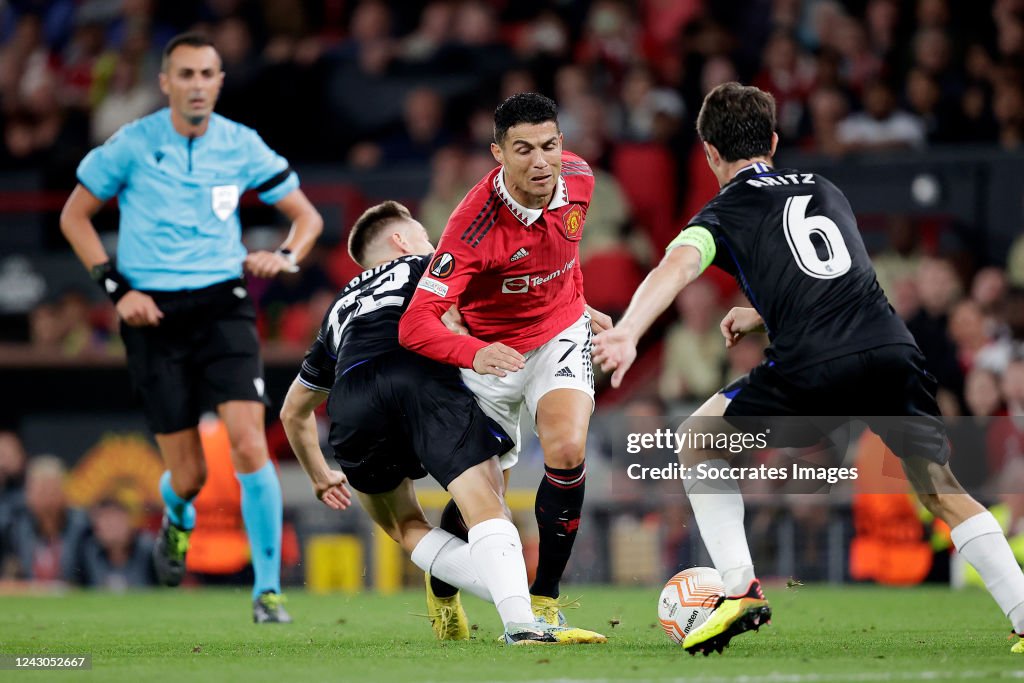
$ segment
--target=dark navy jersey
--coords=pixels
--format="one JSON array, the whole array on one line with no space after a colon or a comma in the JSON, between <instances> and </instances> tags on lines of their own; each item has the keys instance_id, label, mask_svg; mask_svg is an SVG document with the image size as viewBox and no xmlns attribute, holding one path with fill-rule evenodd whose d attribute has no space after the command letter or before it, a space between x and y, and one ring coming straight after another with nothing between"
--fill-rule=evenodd
<instances>
[{"instance_id":1,"label":"dark navy jersey","mask_svg":"<svg viewBox=\"0 0 1024 683\"><path fill-rule=\"evenodd\" d=\"M707 247L700 250L705 260L713 250L713 264L733 275L766 324L771 344L765 355L784 368L796 369L844 355L889 344L915 344L912 335L894 312L879 285L848 200L836 186L818 174L772 168L758 162L738 173L689 223L674 244L694 244L694 237L701 237Z\"/></svg>"},{"instance_id":2,"label":"dark navy jersey","mask_svg":"<svg viewBox=\"0 0 1024 683\"><path fill-rule=\"evenodd\" d=\"M326 392L331 390L337 373L343 374L353 367L380 355L401 349L398 339L398 324L429 261L429 256L407 255L365 271L351 280L336 298L325 316L316 340L307 352L299 374L299 381L311 389Z\"/></svg>"}]
</instances>

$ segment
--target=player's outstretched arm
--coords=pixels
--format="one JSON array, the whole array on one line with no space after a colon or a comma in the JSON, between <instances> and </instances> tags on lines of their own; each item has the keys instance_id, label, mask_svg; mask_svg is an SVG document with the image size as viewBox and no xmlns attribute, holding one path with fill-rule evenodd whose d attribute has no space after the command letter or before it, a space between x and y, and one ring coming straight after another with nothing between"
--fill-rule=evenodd
<instances>
[{"instance_id":1,"label":"player's outstretched arm","mask_svg":"<svg viewBox=\"0 0 1024 683\"><path fill-rule=\"evenodd\" d=\"M164 315L150 296L133 289L126 279L114 268L93 224L92 219L105 202L94 195L81 184L77 184L64 206L60 218L61 231L82 263L111 299L121 319L131 326L152 326L158 324Z\"/></svg>"},{"instance_id":2,"label":"player's outstretched arm","mask_svg":"<svg viewBox=\"0 0 1024 683\"><path fill-rule=\"evenodd\" d=\"M273 205L291 221L291 227L288 235L276 252L258 251L248 254L244 262L245 269L257 277L272 277L281 272L298 272L297 264L306 256L323 230L323 218L300 189L294 189Z\"/></svg>"},{"instance_id":3,"label":"player's outstretched arm","mask_svg":"<svg viewBox=\"0 0 1024 683\"><path fill-rule=\"evenodd\" d=\"M733 307L726 315L720 324L720 329L725 339L727 348L731 348L741 340L746 334L766 331L764 321L756 309L745 307Z\"/></svg>"},{"instance_id":4,"label":"player's outstretched arm","mask_svg":"<svg viewBox=\"0 0 1024 683\"><path fill-rule=\"evenodd\" d=\"M290 387L281 410L280 415L289 443L301 465L311 480L315 496L330 508L337 510L345 510L351 504L351 495L346 486L347 479L343 473L329 468L320 448L314 411L327 398L328 394L310 389L296 379Z\"/></svg>"},{"instance_id":5,"label":"player's outstretched arm","mask_svg":"<svg viewBox=\"0 0 1024 683\"><path fill-rule=\"evenodd\" d=\"M625 314L616 327L598 334L594 342L594 359L605 371L614 370L611 381L613 387L618 388L624 375L636 358L636 346L639 340L652 324L668 307L683 288L699 276L701 269L701 253L697 248L684 244L669 251L658 266L648 275L634 294Z\"/></svg>"}]
</instances>

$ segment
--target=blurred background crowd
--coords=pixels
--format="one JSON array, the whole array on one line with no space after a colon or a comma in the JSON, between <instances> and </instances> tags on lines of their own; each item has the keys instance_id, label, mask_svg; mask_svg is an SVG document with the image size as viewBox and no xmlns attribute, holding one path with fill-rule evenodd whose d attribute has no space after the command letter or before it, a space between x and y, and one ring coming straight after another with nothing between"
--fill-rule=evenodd
<instances>
[{"instance_id":1,"label":"blurred background crowd","mask_svg":"<svg viewBox=\"0 0 1024 683\"><path fill-rule=\"evenodd\" d=\"M632 292L676 232L718 189L695 139L694 121L705 92L729 79L757 85L777 98L780 152L834 164L869 158L903 160L971 148L1002 156L1024 153L1024 0L746 0L436 0L412 2L369 0L0 0L0 176L10 181L0 195L0 214L12 217L0 235L0 316L4 352L57 364L117 359L122 354L113 310L78 270L57 228L56 213L75 181L75 168L85 153L129 121L164 106L157 82L162 44L180 30L201 29L214 39L227 75L217 112L253 127L296 167L314 203L334 206L323 242L299 274L250 284L260 303L260 329L269 358L295 366L335 293L358 270L343 253L346 225L367 205L388 197L406 202L436 240L464 193L495 165L488 150L495 104L517 91L541 91L557 99L566 148L583 156L595 170L596 188L581 246L587 301L613 315L623 312ZM979 248L975 236L985 228L948 215L907 211L859 216L884 289L916 337L939 384L943 414L976 418L1024 415L1024 219L1008 249ZM64 505L55 491L62 461L45 457L27 460L16 432L0 433L0 524L9 539L3 571L8 575L58 575L62 567L29 539L57 539L84 559L76 574L85 584L149 580L131 566L148 541L125 531L136 512L117 497L94 500L86 513ZM765 340L750 337L726 353L717 325L725 311L744 302L730 279L713 270L684 292L647 341L627 392L599 394L599 404L655 416L683 412L760 362ZM1024 460L1024 424L998 419L986 427L988 477ZM242 207L251 247L278 244L280 220L250 201ZM112 246L117 216L111 206L98 220ZM611 447L598 430L593 449L606 453ZM278 458L291 457L277 432Z\"/></svg>"}]
</instances>

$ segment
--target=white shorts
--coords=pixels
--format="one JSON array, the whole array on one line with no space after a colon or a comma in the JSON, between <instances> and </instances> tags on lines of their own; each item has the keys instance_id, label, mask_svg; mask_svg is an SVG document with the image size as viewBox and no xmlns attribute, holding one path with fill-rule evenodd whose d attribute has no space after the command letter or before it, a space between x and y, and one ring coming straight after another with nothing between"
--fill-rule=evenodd
<instances>
[{"instance_id":1,"label":"white shorts","mask_svg":"<svg viewBox=\"0 0 1024 683\"><path fill-rule=\"evenodd\" d=\"M592 360L592 334L589 314L585 312L581 318L543 345L525 354L526 361L523 369L505 376L481 375L470 369L462 369L462 377L465 384L473 393L483 411L494 420L514 439L516 446L500 458L502 469L508 469L517 463L520 447L520 418L524 404L535 421L537 406L541 398L551 390L567 388L582 391L594 400L594 382Z\"/></svg>"}]
</instances>

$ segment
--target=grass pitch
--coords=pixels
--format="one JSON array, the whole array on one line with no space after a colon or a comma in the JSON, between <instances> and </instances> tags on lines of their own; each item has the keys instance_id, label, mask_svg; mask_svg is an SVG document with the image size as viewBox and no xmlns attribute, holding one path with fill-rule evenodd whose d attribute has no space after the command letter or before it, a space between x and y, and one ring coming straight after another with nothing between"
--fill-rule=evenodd
<instances>
[{"instance_id":1,"label":"grass pitch","mask_svg":"<svg viewBox=\"0 0 1024 683\"><path fill-rule=\"evenodd\" d=\"M77 592L57 597L0 596L0 654L91 654L92 671L0 671L0 680L205 681L400 681L412 683L455 683L465 681L617 681L622 680L805 683L840 681L993 680L1024 677L1024 657L1009 655L1008 625L989 595L975 590L957 592L940 588L887 589L872 587L767 587L775 614L772 626L737 638L723 656L691 657L670 642L656 625L656 588L571 587L570 595L582 594L581 609L569 612L570 622L609 634L608 645L511 648L494 642L501 632L494 608L472 597L465 600L471 621L478 626L470 643L436 643L425 619L413 615L425 611L421 592L394 595L318 596L291 590L287 606L297 621L291 626L253 626L247 590L167 590L119 595Z\"/></svg>"}]
</instances>

